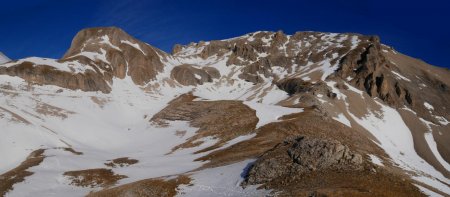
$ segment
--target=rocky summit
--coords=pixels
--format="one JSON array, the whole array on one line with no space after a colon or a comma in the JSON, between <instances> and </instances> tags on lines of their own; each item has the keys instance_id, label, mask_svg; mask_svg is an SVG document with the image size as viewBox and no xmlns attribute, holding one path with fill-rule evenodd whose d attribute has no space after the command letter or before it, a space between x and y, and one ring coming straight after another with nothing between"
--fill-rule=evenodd
<instances>
[{"instance_id":1,"label":"rocky summit","mask_svg":"<svg viewBox=\"0 0 450 197\"><path fill-rule=\"evenodd\" d=\"M290 36L282 32L259 31L224 40L203 41L186 45L176 44L170 54L137 39L116 27L85 28L75 35L69 49L60 59L34 57L12 60L0 53L0 95L0 196L130 196L450 196L450 71L408 56L383 43L379 37L350 33L298 32Z\"/></svg>"}]
</instances>

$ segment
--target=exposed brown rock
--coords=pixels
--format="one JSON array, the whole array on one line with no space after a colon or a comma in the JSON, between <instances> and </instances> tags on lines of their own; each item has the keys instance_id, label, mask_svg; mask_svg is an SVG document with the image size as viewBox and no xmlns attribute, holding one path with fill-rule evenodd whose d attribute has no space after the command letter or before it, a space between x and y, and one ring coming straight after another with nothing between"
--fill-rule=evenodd
<instances>
[{"instance_id":1,"label":"exposed brown rock","mask_svg":"<svg viewBox=\"0 0 450 197\"><path fill-rule=\"evenodd\" d=\"M256 136L250 139L233 145L226 149L215 151L196 160L203 161L210 161L203 167L214 167L241 161L245 159L258 157L286 139L301 135L313 138L330 138L347 145L350 149L357 150L365 154L371 153L372 154L384 155L384 152L370 140L358 131L348 127L330 118L324 117L322 113L312 109L306 109L305 112L287 115L280 118L280 121L267 124L261 127L256 130ZM331 131L333 135L329 135Z\"/></svg>"},{"instance_id":2,"label":"exposed brown rock","mask_svg":"<svg viewBox=\"0 0 450 197\"><path fill-rule=\"evenodd\" d=\"M174 68L171 72L171 77L181 84L184 85L201 85L205 83L206 82L212 82L213 79L221 77L220 76L220 74L218 70L212 67L208 67L196 68L196 66L194 65L184 64Z\"/></svg>"},{"instance_id":3,"label":"exposed brown rock","mask_svg":"<svg viewBox=\"0 0 450 197\"><path fill-rule=\"evenodd\" d=\"M356 150L352 150L347 146L340 143L339 141L321 138L295 137L284 141L262 155L252 166L248 172L244 186L250 184L264 184L263 187L272 189L281 190L279 196L380 196L424 196L406 177L378 167L372 164Z\"/></svg>"},{"instance_id":4,"label":"exposed brown rock","mask_svg":"<svg viewBox=\"0 0 450 197\"><path fill-rule=\"evenodd\" d=\"M92 71L88 70L84 73L79 73L75 74L58 70L50 66L46 65L41 65L37 66L30 62L24 62L15 66L7 67L0 67L0 74L6 74L12 76L17 76L22 78L31 84L46 85L54 85L71 89L80 89L84 91L101 91L106 93L110 91L111 89L107 83L99 74Z\"/></svg>"},{"instance_id":5,"label":"exposed brown rock","mask_svg":"<svg viewBox=\"0 0 450 197\"><path fill-rule=\"evenodd\" d=\"M224 55L231 47L229 43L222 41L212 41L207 45L205 46L200 55L203 59L216 55L219 56L219 57Z\"/></svg>"},{"instance_id":6,"label":"exposed brown rock","mask_svg":"<svg viewBox=\"0 0 450 197\"><path fill-rule=\"evenodd\" d=\"M292 179L289 177L285 177L270 184L269 188L279 189L283 190L277 194L279 196L285 197L292 196L315 196L319 197L328 196L348 196L365 197L369 196L373 197L386 196L397 196L406 197L427 196L422 193L405 177L393 174L382 169L376 169L375 172L371 170L355 171L347 171L343 172L337 171L316 171L305 174L299 179Z\"/></svg>"},{"instance_id":7,"label":"exposed brown rock","mask_svg":"<svg viewBox=\"0 0 450 197\"><path fill-rule=\"evenodd\" d=\"M41 102L38 102L37 106L36 107L36 112L38 112L40 114L50 116L59 117L62 119L66 119L70 114L74 114L74 112L63 109L58 107Z\"/></svg>"},{"instance_id":8,"label":"exposed brown rock","mask_svg":"<svg viewBox=\"0 0 450 197\"><path fill-rule=\"evenodd\" d=\"M239 75L240 78L254 83L259 83L264 81L262 77L266 78L272 75L271 70L271 65L270 60L266 58L262 58L254 63L244 67L242 71L242 74Z\"/></svg>"},{"instance_id":9,"label":"exposed brown rock","mask_svg":"<svg viewBox=\"0 0 450 197\"><path fill-rule=\"evenodd\" d=\"M77 61L85 66L94 69L81 73L75 73L58 70L49 65L35 65L30 62L24 62L7 68L3 67L0 68L0 74L4 74L21 77L30 83L42 85L54 85L71 89L79 89L85 91L101 91L107 94L111 89L108 83L111 83L113 77L123 78L127 75L131 76L133 82L139 85L143 85L154 79L157 74L164 68L160 58L164 58L168 55L160 50L143 43L129 35L119 28L113 27L104 27L100 28L90 28L82 30L75 36L69 49L63 57L57 62ZM99 59L90 59L82 54L83 52L101 55L105 56L107 62Z\"/></svg>"},{"instance_id":10,"label":"exposed brown rock","mask_svg":"<svg viewBox=\"0 0 450 197\"><path fill-rule=\"evenodd\" d=\"M100 28L90 28L81 30L74 38L71 46L62 59L74 59L76 55L84 51L89 52L101 53L101 50L105 50L107 59L110 63L112 76L122 78L126 75L130 75L133 80L136 84L142 85L153 79L159 71L162 71L163 65L158 55L166 55L165 53L144 43L143 43L129 35L119 28L113 27L104 27ZM102 42L104 36L108 36L110 43L116 47L111 46ZM130 46L128 42L139 47ZM125 73L126 69L129 72Z\"/></svg>"},{"instance_id":11,"label":"exposed brown rock","mask_svg":"<svg viewBox=\"0 0 450 197\"><path fill-rule=\"evenodd\" d=\"M253 132L258 121L255 111L240 101L193 101L184 98L191 96L183 95L170 103L168 106L152 117L151 121L155 124L163 126L169 121L181 120L182 121L190 121L191 126L199 128L195 136L188 139L188 141L174 148L175 151L179 148L185 148L197 146L200 142L196 140L209 136L214 137L219 139L219 142L211 148L217 148L225 142L241 135L245 135Z\"/></svg>"},{"instance_id":12,"label":"exposed brown rock","mask_svg":"<svg viewBox=\"0 0 450 197\"><path fill-rule=\"evenodd\" d=\"M66 176L71 180L71 184L76 186L85 187L106 187L114 185L118 180L125 178L127 178L127 176L114 174L112 170L108 169L105 169L99 168L97 169L89 169L85 170L73 171L64 172L64 176Z\"/></svg>"},{"instance_id":13,"label":"exposed brown rock","mask_svg":"<svg viewBox=\"0 0 450 197\"><path fill-rule=\"evenodd\" d=\"M125 167L138 163L138 160L134 159L131 159L127 157L120 157L122 158L118 158L111 160L107 160L110 162L105 163L106 166L114 168L119 167Z\"/></svg>"},{"instance_id":14,"label":"exposed brown rock","mask_svg":"<svg viewBox=\"0 0 450 197\"><path fill-rule=\"evenodd\" d=\"M63 150L73 153L75 155L83 155L83 153L75 150L74 149L70 147L65 147L67 148L63 148Z\"/></svg>"},{"instance_id":15,"label":"exposed brown rock","mask_svg":"<svg viewBox=\"0 0 450 197\"><path fill-rule=\"evenodd\" d=\"M260 184L265 183L282 176L289 176L293 178L302 176L302 174L314 171L337 170L341 172L348 171L363 170L363 159L362 155L350 149L346 146L335 140L312 138L300 136L288 139L278 145L273 149L263 154L252 166L248 173L245 184Z\"/></svg>"},{"instance_id":16,"label":"exposed brown rock","mask_svg":"<svg viewBox=\"0 0 450 197\"><path fill-rule=\"evenodd\" d=\"M329 87L323 82L318 82L314 83L306 81L301 80L303 79L295 78L286 78L288 79L283 79L279 81L276 83L277 85L280 89L285 91L290 95L301 93L310 93L313 95L321 94L325 96L327 96L331 98L335 98L336 94L331 91L330 87Z\"/></svg>"},{"instance_id":17,"label":"exposed brown rock","mask_svg":"<svg viewBox=\"0 0 450 197\"><path fill-rule=\"evenodd\" d=\"M178 44L174 45L174 46L172 50L172 55L173 55L181 51L182 49L182 45Z\"/></svg>"},{"instance_id":18,"label":"exposed brown rock","mask_svg":"<svg viewBox=\"0 0 450 197\"><path fill-rule=\"evenodd\" d=\"M96 192L90 193L87 197L105 197L128 196L151 197L172 197L177 195L177 188L182 184L190 184L191 180L188 176L181 175L175 178L169 180L159 179L148 179L135 182L127 184L112 188L106 189Z\"/></svg>"}]
</instances>

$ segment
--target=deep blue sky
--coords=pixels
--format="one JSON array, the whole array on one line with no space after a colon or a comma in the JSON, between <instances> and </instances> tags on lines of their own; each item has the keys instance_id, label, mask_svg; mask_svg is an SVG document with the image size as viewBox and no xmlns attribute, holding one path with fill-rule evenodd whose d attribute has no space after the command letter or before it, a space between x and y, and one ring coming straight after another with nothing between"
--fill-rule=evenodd
<instances>
[{"instance_id":1,"label":"deep blue sky","mask_svg":"<svg viewBox=\"0 0 450 197\"><path fill-rule=\"evenodd\" d=\"M327 1L323 0L297 1L272 0L246 1L223 0L181 1L91 0L31 0L27 1L15 0L1 0L0 5L0 50L13 59L34 56L60 58L69 47L73 36L82 28L101 26L118 26L137 38L166 51L170 51L173 45L177 43L186 44L192 41L222 39L233 37L259 30L282 30L286 33L292 34L296 31L355 32L365 34L375 34L380 36L383 43L390 45L401 52L438 66L450 68L450 5L444 1L427 0L423 1L365 0L341 0Z\"/></svg>"}]
</instances>

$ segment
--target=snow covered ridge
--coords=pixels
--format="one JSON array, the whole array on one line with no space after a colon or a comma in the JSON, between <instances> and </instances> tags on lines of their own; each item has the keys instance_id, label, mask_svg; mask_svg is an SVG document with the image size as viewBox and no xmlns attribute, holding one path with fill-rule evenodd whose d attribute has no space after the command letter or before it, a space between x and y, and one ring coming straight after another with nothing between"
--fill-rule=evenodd
<instances>
[{"instance_id":1,"label":"snow covered ridge","mask_svg":"<svg viewBox=\"0 0 450 197\"><path fill-rule=\"evenodd\" d=\"M1 52L0 53L0 64L3 64L11 61L11 59L10 59L5 55Z\"/></svg>"},{"instance_id":2,"label":"snow covered ridge","mask_svg":"<svg viewBox=\"0 0 450 197\"><path fill-rule=\"evenodd\" d=\"M312 32L300 32L290 36L280 32L257 32L226 40L202 42L176 48L173 54L168 54L139 41L117 28L95 28L84 30L77 35L71 48L61 60L32 57L0 65L0 176L14 186L0 191L3 196L25 196L32 193L38 196L81 196L94 192L108 196L112 195L162 192L180 196L260 196L281 194L296 196L315 194L339 188L356 188L355 191L341 190L349 196L361 195L360 191L371 191L363 195L382 196L386 194L445 196L450 194L448 142L449 95L445 88L449 87L450 74L400 54L383 45L374 36ZM302 136L337 141L361 156L345 155L346 160L353 160L365 167L352 171L328 170L327 166L320 168L322 175L302 176L311 171L290 171L296 176L287 176L284 170L277 169L272 177L257 177L253 182L263 184L265 189L258 189L259 185L248 185L248 172L261 158L282 161L272 150ZM14 169L23 163L28 164L24 170L34 173L23 177L25 181L17 181ZM42 71L38 76L31 74L33 70L43 67L59 71L49 74ZM53 82L62 72L69 83ZM320 188L309 183L315 180L326 180ZM423 87L417 84L425 84L428 88L419 94L413 88ZM382 61L360 61L363 55L373 59ZM107 92L97 91L102 84L109 87ZM302 155L298 162L311 160L308 156ZM424 75L432 70L436 75ZM340 180L336 186L331 180ZM27 157L36 150L34 157ZM362 183L353 186L346 183ZM92 89L81 89L85 85Z\"/></svg>"}]
</instances>

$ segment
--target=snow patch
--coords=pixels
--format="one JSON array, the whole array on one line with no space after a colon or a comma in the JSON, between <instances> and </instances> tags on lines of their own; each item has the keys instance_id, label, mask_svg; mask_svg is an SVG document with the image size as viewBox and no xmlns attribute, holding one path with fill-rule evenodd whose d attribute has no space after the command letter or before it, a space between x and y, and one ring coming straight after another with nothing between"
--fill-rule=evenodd
<instances>
[{"instance_id":1,"label":"snow patch","mask_svg":"<svg viewBox=\"0 0 450 197\"><path fill-rule=\"evenodd\" d=\"M1 52L0 53L0 64L3 64L11 61L11 59L10 59L5 55Z\"/></svg>"},{"instance_id":2,"label":"snow patch","mask_svg":"<svg viewBox=\"0 0 450 197\"><path fill-rule=\"evenodd\" d=\"M375 164L380 166L384 166L381 159L378 157L372 154L368 154L371 160L371 162Z\"/></svg>"},{"instance_id":3,"label":"snow patch","mask_svg":"<svg viewBox=\"0 0 450 197\"><path fill-rule=\"evenodd\" d=\"M256 128L258 128L262 126L271 122L275 122L279 120L277 119L283 116L289 114L303 112L303 109L299 108L289 108L280 106L263 104L262 103L250 102L244 102L244 105L245 104L256 111L256 116L257 116L259 120L257 124Z\"/></svg>"},{"instance_id":4,"label":"snow patch","mask_svg":"<svg viewBox=\"0 0 450 197\"><path fill-rule=\"evenodd\" d=\"M436 179L446 182L450 181L432 166L425 161L416 153L411 132L404 122L401 116L396 110L377 101L376 102L381 108L381 114L376 114L371 112L364 117L359 118L349 112L353 119L376 137L380 144L379 144L398 166L408 171L413 171L417 173L417 175L411 177L414 179L434 187L446 193L450 192L450 188L444 185Z\"/></svg>"},{"instance_id":5,"label":"snow patch","mask_svg":"<svg viewBox=\"0 0 450 197\"><path fill-rule=\"evenodd\" d=\"M432 133L429 132L424 134L425 139L428 145L436 158L442 165L446 169L450 169L450 164L446 162L446 161L441 155L437 148L437 144Z\"/></svg>"},{"instance_id":6,"label":"snow patch","mask_svg":"<svg viewBox=\"0 0 450 197\"><path fill-rule=\"evenodd\" d=\"M342 123L348 126L349 127L351 127L351 123L350 122L343 113L341 113L336 116L338 117L333 117L333 119Z\"/></svg>"},{"instance_id":7,"label":"snow patch","mask_svg":"<svg viewBox=\"0 0 450 197\"><path fill-rule=\"evenodd\" d=\"M434 107L430 104L428 102L424 102L424 106L429 110L434 110Z\"/></svg>"},{"instance_id":8,"label":"snow patch","mask_svg":"<svg viewBox=\"0 0 450 197\"><path fill-rule=\"evenodd\" d=\"M411 80L398 73L394 71L390 71L399 79L401 79L406 81L411 82Z\"/></svg>"},{"instance_id":9,"label":"snow patch","mask_svg":"<svg viewBox=\"0 0 450 197\"><path fill-rule=\"evenodd\" d=\"M428 189L417 184L412 184L414 185L424 194L431 197L443 197L443 196Z\"/></svg>"},{"instance_id":10,"label":"snow patch","mask_svg":"<svg viewBox=\"0 0 450 197\"><path fill-rule=\"evenodd\" d=\"M258 189L259 185L253 185L245 187L245 189L239 185L244 181L244 176L246 173L248 166L255 160L248 160L229 165L220 167L207 169L200 171L195 172L190 175L192 179L192 185L180 185L177 197L178 196L189 197L204 197L215 196L219 197L226 196L267 196L272 191L268 190Z\"/></svg>"},{"instance_id":11,"label":"snow patch","mask_svg":"<svg viewBox=\"0 0 450 197\"><path fill-rule=\"evenodd\" d=\"M147 54L143 51L138 43L133 43L127 40L121 40L121 43L127 44L142 52L142 54L146 55Z\"/></svg>"}]
</instances>

